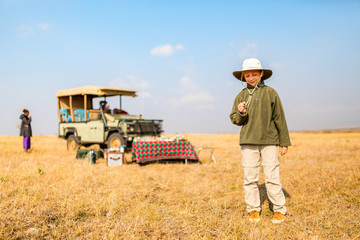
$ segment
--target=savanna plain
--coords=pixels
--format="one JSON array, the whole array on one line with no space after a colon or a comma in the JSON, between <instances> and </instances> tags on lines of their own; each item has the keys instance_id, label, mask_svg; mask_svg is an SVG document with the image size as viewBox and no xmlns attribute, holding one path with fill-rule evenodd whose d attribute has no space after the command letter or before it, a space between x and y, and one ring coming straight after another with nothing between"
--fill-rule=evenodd
<instances>
[{"instance_id":1,"label":"savanna plain","mask_svg":"<svg viewBox=\"0 0 360 240\"><path fill-rule=\"evenodd\" d=\"M26 154L22 148L22 138L13 136L0 137L0 239L360 239L360 132L291 132L292 145L288 154L280 158L280 174L284 192L287 200L288 214L285 222L276 225L271 222L272 213L266 195L263 174L259 174L262 205L261 221L255 224L249 222L245 208L240 148L238 144L239 134L186 134L187 138L195 146L213 146L217 163L212 162L209 157L209 152L204 150L199 155L202 164L185 164L181 163L165 164L155 163L142 166L132 163L114 167L107 167L105 159L99 159L92 166L87 159L75 160L75 154L67 152L65 140L52 136L36 136L32 138L32 151ZM126 160L131 162L131 154L126 154Z\"/></svg>"}]
</instances>

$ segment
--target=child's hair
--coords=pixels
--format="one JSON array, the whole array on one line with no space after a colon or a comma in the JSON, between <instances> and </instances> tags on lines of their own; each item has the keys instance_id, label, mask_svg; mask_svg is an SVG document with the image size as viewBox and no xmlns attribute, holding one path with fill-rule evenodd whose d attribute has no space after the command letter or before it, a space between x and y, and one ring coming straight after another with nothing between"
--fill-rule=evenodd
<instances>
[{"instance_id":1,"label":"child's hair","mask_svg":"<svg viewBox=\"0 0 360 240\"><path fill-rule=\"evenodd\" d=\"M23 114L24 113L30 112L28 110L24 108L23 110Z\"/></svg>"},{"instance_id":2,"label":"child's hair","mask_svg":"<svg viewBox=\"0 0 360 240\"><path fill-rule=\"evenodd\" d=\"M244 72L241 72L241 77L240 78L242 82L243 77L245 81ZM264 70L258 70L260 74L265 72L264 71Z\"/></svg>"}]
</instances>

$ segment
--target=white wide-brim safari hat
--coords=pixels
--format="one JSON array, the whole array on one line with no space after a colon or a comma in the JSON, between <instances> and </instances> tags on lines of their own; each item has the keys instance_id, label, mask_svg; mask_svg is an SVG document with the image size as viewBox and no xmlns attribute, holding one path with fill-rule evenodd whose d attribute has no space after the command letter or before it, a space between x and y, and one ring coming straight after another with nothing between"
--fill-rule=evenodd
<instances>
[{"instance_id":1,"label":"white wide-brim safari hat","mask_svg":"<svg viewBox=\"0 0 360 240\"><path fill-rule=\"evenodd\" d=\"M234 71L233 74L235 77L241 81L245 81L243 74L243 72L251 70L260 70L264 71L264 74L261 80L265 80L271 77L272 75L272 70L262 68L261 64L259 60L255 58L248 58L243 61L242 70L238 71Z\"/></svg>"}]
</instances>

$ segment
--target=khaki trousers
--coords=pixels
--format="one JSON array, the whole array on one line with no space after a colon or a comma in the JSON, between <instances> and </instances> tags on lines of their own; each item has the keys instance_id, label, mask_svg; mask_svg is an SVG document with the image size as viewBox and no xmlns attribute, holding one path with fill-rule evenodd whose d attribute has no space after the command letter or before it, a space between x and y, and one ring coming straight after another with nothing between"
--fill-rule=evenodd
<instances>
[{"instance_id":1,"label":"khaki trousers","mask_svg":"<svg viewBox=\"0 0 360 240\"><path fill-rule=\"evenodd\" d=\"M274 212L279 212L285 215L286 211L285 202L286 202L284 194L282 190L282 186L280 182L278 154L277 146L273 145L241 145L242 157L242 163L244 174L244 186L245 200L247 204L247 211L250 212L255 210L260 212L261 208L260 203L260 194L258 185L260 165L260 156L262 159L262 165L264 173L267 193L269 199L273 205Z\"/></svg>"}]
</instances>

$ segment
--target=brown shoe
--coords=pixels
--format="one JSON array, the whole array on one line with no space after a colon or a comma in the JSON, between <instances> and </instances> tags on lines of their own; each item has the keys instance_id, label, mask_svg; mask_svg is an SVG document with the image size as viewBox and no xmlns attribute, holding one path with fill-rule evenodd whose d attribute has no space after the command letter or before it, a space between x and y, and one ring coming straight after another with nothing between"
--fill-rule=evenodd
<instances>
[{"instance_id":1,"label":"brown shoe","mask_svg":"<svg viewBox=\"0 0 360 240\"><path fill-rule=\"evenodd\" d=\"M260 219L259 212L255 210L254 210L250 212L249 215L249 219L251 222L255 222L255 223L260 221Z\"/></svg>"},{"instance_id":2,"label":"brown shoe","mask_svg":"<svg viewBox=\"0 0 360 240\"><path fill-rule=\"evenodd\" d=\"M285 215L279 212L275 212L272 219L272 223L276 224L279 223L283 222L285 219Z\"/></svg>"}]
</instances>

